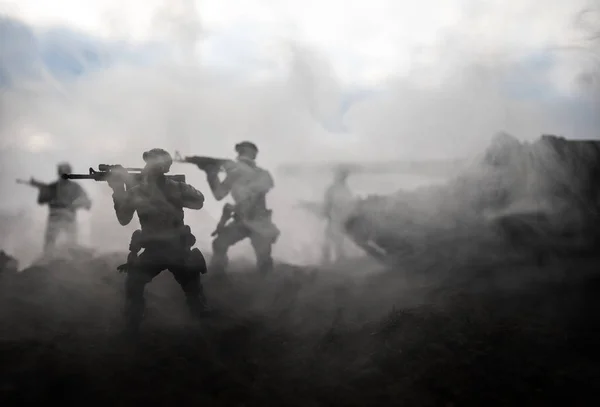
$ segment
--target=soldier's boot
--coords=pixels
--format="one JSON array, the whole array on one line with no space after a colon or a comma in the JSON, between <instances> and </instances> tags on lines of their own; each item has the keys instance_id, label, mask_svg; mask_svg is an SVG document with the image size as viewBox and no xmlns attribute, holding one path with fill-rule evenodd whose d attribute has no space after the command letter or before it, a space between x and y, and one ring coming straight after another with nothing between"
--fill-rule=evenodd
<instances>
[{"instance_id":1,"label":"soldier's boot","mask_svg":"<svg viewBox=\"0 0 600 407\"><path fill-rule=\"evenodd\" d=\"M271 254L272 248L272 241L264 238L256 237L251 237L251 244L254 250L257 262L257 272L262 275L268 275L272 273L273 269L273 259Z\"/></svg>"}]
</instances>

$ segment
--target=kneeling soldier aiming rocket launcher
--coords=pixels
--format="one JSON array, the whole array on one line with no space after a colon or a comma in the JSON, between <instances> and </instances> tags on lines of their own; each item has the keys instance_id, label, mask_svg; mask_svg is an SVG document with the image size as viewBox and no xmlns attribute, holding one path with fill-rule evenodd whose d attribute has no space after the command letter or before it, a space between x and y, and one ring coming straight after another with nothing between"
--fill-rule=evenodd
<instances>
[{"instance_id":1,"label":"kneeling soldier aiming rocket launcher","mask_svg":"<svg viewBox=\"0 0 600 407\"><path fill-rule=\"evenodd\" d=\"M207 157L189 157L181 158L178 153L174 159L178 162L193 163L206 173L208 183L215 197L219 202L230 193L236 205L225 204L222 216L213 235L217 235L212 244L213 254L210 265L211 271L224 272L228 262L227 253L228 249L240 241L249 237L257 258L257 269L263 273L269 273L273 270L272 246L279 236L280 232L271 219L272 211L266 208L266 194L275 186L271 175L268 171L257 166L255 161L258 151L257 146L253 143L246 141L236 144L235 149L238 154L237 160L219 159ZM222 169L226 172L226 177L222 182L219 178L219 173Z\"/></svg>"},{"instance_id":2,"label":"kneeling soldier aiming rocket launcher","mask_svg":"<svg viewBox=\"0 0 600 407\"><path fill-rule=\"evenodd\" d=\"M163 270L168 269L173 275L185 293L188 307L194 316L198 317L204 314L206 303L200 280L200 274L206 273L206 264L203 256L198 249L191 249L196 240L189 227L184 224L184 208L200 210L204 205L204 197L202 193L186 183L183 175L165 175L172 165L172 157L163 149L153 149L142 154L146 164L144 168L124 168L120 166L101 165L98 172L90 169L90 175L67 174L63 177L71 179L93 179L99 181L106 181L113 190L114 209L119 223L124 226L130 223L136 210L142 230L136 230L132 236L127 263L118 268L122 271L126 271L126 303L125 312L129 329L133 334L137 334L145 310L144 287ZM138 257L138 252L143 249L142 253Z\"/></svg>"}]
</instances>

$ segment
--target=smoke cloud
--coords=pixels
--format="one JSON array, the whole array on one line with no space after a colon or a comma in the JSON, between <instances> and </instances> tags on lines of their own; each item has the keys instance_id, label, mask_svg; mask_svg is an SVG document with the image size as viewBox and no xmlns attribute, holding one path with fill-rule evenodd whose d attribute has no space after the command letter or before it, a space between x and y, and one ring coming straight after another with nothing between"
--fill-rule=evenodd
<instances>
[{"instance_id":1,"label":"smoke cloud","mask_svg":"<svg viewBox=\"0 0 600 407\"><path fill-rule=\"evenodd\" d=\"M367 37L367 16L349 15L348 25L356 24L352 39L341 40L335 49L335 35L325 30L327 17L340 28L339 9L314 14L315 29L323 36L307 32L304 13L284 28L297 4L289 4L289 14L260 1L248 13L269 9L251 23L241 21L238 14L217 8L214 3L184 0L176 2L154 2L143 12L140 3L128 2L120 15L113 8L89 19L89 27L99 28L94 32L68 26L64 21L42 22L32 2L23 2L21 9L6 9L9 16L0 18L0 137L2 205L6 211L25 209L35 226L21 232L22 238L40 247L45 210L35 206L33 191L14 183L14 179L34 176L47 182L55 178L55 163L67 159L79 173L103 163L141 166L141 152L156 146L189 155L233 156L233 144L248 138L260 147L259 164L275 173L276 187L269 200L283 234L275 249L275 257L293 263L310 263L318 259L321 221L293 206L298 199L319 200L330 174L315 178L278 176L276 166L292 161L379 160L466 156L484 149L493 134L501 129L527 141L552 132L570 138L597 138L598 102L591 93L582 92L581 83L588 84L594 67L586 56L568 57L561 49L576 43L569 35L581 28L569 28L586 2L558 3L517 7L515 2L457 2L454 10L432 6L438 26L430 28L422 15L403 15L404 21L421 18L422 26L412 23L413 32L426 39L406 47L408 33L383 18L400 12L385 2L371 11L364 2L351 2L365 14L374 13L388 30L379 30L376 38ZM108 186L90 182L83 185L95 201L91 213L82 215L84 242L102 250L125 249L132 229L119 227L114 217ZM202 249L209 249L209 236L220 214L220 205L213 201L202 173L195 167L175 164L172 169L208 195L206 209L186 214ZM351 183L359 194L388 193L430 181L392 174L378 177L357 176ZM245 243L232 254L250 254L249 244ZM404 43L404 54L384 44ZM498 14L507 19L503 30L498 28ZM230 16L231 27L216 17ZM388 67L384 75L375 66ZM354 44L357 52L348 54Z\"/></svg>"}]
</instances>

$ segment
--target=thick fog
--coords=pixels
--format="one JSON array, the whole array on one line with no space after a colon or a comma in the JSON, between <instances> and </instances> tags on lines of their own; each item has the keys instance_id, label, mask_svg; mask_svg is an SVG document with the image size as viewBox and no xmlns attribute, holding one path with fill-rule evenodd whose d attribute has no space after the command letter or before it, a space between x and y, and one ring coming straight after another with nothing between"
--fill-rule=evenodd
<instances>
[{"instance_id":1,"label":"thick fog","mask_svg":"<svg viewBox=\"0 0 600 407\"><path fill-rule=\"evenodd\" d=\"M35 205L36 190L15 183L15 178L55 180L57 161L69 160L78 173L102 163L142 166L141 153L155 146L184 154L234 157L233 145L240 140L253 140L259 147L258 164L274 172L276 187L268 200L282 235L275 247L276 259L294 263L312 263L318 259L322 221L294 206L300 200L319 200L331 174L289 176L277 173L277 167L288 162L359 161L461 157L473 155L485 148L493 134L501 130L527 141L549 132L571 138L597 138L599 103L596 93L594 43L589 41L595 15L579 13L592 4L587 1L420 1L418 7L407 1L334 1L322 2L258 0L241 4L231 1L89 1L84 5L71 1L52 1L52 9L41 1L2 2L0 25L0 127L2 208L7 214L21 212L19 222L2 221L8 231L2 245L28 261L41 249L46 209ZM90 213L81 213L82 242L101 250L125 250L134 226L124 228L117 224L107 184L81 181L95 202ZM188 181L208 196L205 209L185 213L202 249L207 249L222 205L212 198L203 173L192 165L174 164L171 172L186 174ZM389 193L432 181L408 175L355 176L350 182L358 194ZM250 245L245 241L233 254L250 254Z\"/></svg>"}]
</instances>

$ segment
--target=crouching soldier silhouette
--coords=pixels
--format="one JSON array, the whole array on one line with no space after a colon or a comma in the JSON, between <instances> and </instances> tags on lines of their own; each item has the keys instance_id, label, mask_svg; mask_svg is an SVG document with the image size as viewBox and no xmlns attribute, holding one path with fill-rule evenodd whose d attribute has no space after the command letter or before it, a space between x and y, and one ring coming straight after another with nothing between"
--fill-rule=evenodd
<instances>
[{"instance_id":1,"label":"crouching soldier silhouette","mask_svg":"<svg viewBox=\"0 0 600 407\"><path fill-rule=\"evenodd\" d=\"M153 149L142 154L146 163L138 180L133 183L125 170L115 171L107 180L113 191L114 208L119 222L123 226L129 224L137 210L141 228L133 234L127 263L119 268L126 273L125 291L126 295L125 313L128 331L133 334L137 334L145 311L144 289L146 284L166 268L170 271L185 293L187 304L194 317L201 317L206 309L206 303L199 276L207 271L204 258L198 249L191 249L196 240L189 227L184 224L184 208L200 210L205 202L203 194L188 184L171 179L165 175L171 167L172 159L169 153L161 149ZM137 253L143 249L142 254Z\"/></svg>"},{"instance_id":2,"label":"crouching soldier silhouette","mask_svg":"<svg viewBox=\"0 0 600 407\"><path fill-rule=\"evenodd\" d=\"M208 183L215 198L219 201L231 194L235 205L226 204L223 210L223 216L213 235L217 235L212 244L213 254L209 268L216 273L223 273L228 263L227 253L230 247L244 239L249 237L257 259L257 270L265 275L273 270L272 247L281 232L272 221L272 211L266 208L266 195L274 186L273 178L268 171L257 166L255 160L258 153L258 147L253 143L246 141L236 144L235 149L238 154L237 160L226 167L226 177L222 182L219 178L219 168L206 169ZM227 224L228 219L233 220Z\"/></svg>"}]
</instances>

